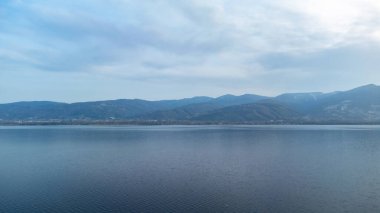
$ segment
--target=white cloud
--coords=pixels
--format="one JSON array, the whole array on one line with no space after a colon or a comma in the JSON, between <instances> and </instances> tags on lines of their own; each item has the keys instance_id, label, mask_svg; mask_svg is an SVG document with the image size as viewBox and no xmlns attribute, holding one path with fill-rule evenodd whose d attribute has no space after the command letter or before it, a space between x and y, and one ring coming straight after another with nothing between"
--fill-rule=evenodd
<instances>
[{"instance_id":1,"label":"white cloud","mask_svg":"<svg viewBox=\"0 0 380 213\"><path fill-rule=\"evenodd\" d=\"M243 82L245 90L250 82L253 89L273 91L270 87L271 82L281 82L283 91L298 81L322 81L328 73L337 76L343 74L345 60L353 60L358 66L344 72L349 72L349 76L360 76L360 83L365 81L362 76L370 73L373 81L374 76L372 68L378 65L374 59L369 61L363 57L355 58L337 50L358 51L354 56L374 51L365 51L359 52L360 48L380 44L380 2L376 0L242 0L235 1L219 0L148 0L144 1L128 0L112 0L108 1L96 0L66 1L54 0L49 1L19 0L0 4L0 65L7 68L11 62L13 70L31 70L58 72L83 72L115 78L149 82L155 79L165 79L167 84L181 80L190 85L196 82L223 84L231 80ZM326 58L340 60L339 64L325 63ZM358 84L354 77L350 77L344 84ZM361 70L362 66L371 71ZM283 78L292 83L282 82ZM328 64L322 67L317 64ZM322 57L323 53L329 57Z\"/></svg>"}]
</instances>

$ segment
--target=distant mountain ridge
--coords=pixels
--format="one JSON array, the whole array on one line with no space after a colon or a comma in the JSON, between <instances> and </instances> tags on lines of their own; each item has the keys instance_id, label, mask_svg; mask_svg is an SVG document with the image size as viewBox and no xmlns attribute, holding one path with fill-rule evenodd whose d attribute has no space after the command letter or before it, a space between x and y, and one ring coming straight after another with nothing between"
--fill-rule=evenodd
<instances>
[{"instance_id":1,"label":"distant mountain ridge","mask_svg":"<svg viewBox=\"0 0 380 213\"><path fill-rule=\"evenodd\" d=\"M327 123L380 123L380 86L370 84L347 91L328 93L315 92L311 93L287 93L274 97L269 97L251 94L247 94L239 96L226 95L215 98L207 97L197 97L174 100L150 101L138 99L126 99L103 101L72 103L73 104L44 101L26 102L20 102L5 104L0 104L0 121L74 121L78 120L83 121L132 121L139 122L150 121L179 123L186 122L195 123L199 122L222 123L306 123L310 122Z\"/></svg>"}]
</instances>

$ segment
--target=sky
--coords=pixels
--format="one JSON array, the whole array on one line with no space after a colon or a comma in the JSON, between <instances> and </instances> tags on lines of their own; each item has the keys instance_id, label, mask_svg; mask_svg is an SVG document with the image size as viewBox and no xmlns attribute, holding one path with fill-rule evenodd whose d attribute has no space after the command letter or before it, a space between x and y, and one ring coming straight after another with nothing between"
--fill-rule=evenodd
<instances>
[{"instance_id":1,"label":"sky","mask_svg":"<svg viewBox=\"0 0 380 213\"><path fill-rule=\"evenodd\" d=\"M380 85L380 0L220 0L24 0L0 0L0 103L20 101L43 100L70 102L127 98L138 98L151 100L174 99L196 96L218 96L226 94L258 94L272 96L287 92L304 92L344 90L371 83Z\"/></svg>"}]
</instances>

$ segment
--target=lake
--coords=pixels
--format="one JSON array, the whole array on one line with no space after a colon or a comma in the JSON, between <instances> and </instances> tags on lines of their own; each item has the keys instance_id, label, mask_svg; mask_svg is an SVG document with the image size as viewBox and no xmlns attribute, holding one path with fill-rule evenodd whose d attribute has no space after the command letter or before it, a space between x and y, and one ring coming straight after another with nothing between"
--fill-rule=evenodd
<instances>
[{"instance_id":1,"label":"lake","mask_svg":"<svg viewBox=\"0 0 380 213\"><path fill-rule=\"evenodd\" d=\"M90 212L246 212L380 212L380 126L374 126L50 126L45 127L0 127L0 212L23 212L27 213L42 212Z\"/></svg>"}]
</instances>

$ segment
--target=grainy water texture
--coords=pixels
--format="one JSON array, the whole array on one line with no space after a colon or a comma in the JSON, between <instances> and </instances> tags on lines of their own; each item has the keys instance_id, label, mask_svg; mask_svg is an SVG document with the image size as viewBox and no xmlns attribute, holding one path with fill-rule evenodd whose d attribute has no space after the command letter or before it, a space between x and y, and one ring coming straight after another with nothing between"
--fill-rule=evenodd
<instances>
[{"instance_id":1,"label":"grainy water texture","mask_svg":"<svg viewBox=\"0 0 380 213\"><path fill-rule=\"evenodd\" d=\"M220 212L380 212L380 127L376 126L214 126L96 127L90 126L86 127L73 126L69 127L0 127L0 212L50 213L63 212Z\"/></svg>"}]
</instances>

